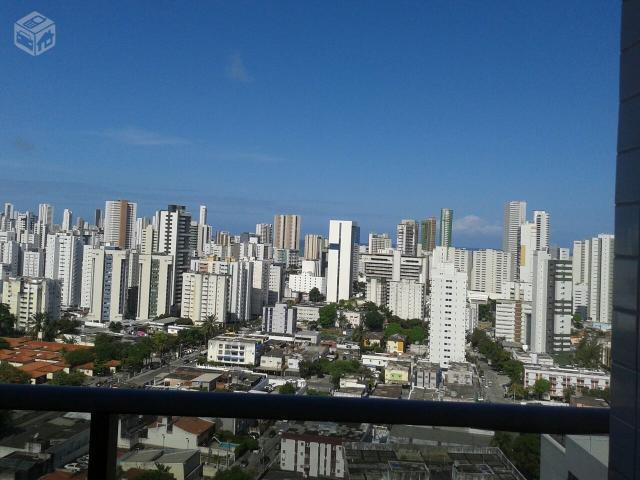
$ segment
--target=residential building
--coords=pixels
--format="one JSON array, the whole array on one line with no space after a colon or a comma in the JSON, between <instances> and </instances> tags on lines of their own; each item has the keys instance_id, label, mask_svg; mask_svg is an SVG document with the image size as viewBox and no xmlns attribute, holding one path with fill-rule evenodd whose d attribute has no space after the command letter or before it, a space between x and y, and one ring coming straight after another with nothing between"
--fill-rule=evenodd
<instances>
[{"instance_id":1,"label":"residential building","mask_svg":"<svg viewBox=\"0 0 640 480\"><path fill-rule=\"evenodd\" d=\"M72 215L73 217L72 211L68 209L64 209L63 214L63 218L61 227L62 231L66 232L70 232L71 231L72 223Z\"/></svg>"},{"instance_id":2,"label":"residential building","mask_svg":"<svg viewBox=\"0 0 640 480\"><path fill-rule=\"evenodd\" d=\"M437 219L434 217L429 217L421 222L421 243L423 252L430 252L434 250L436 245L436 241Z\"/></svg>"},{"instance_id":3,"label":"residential building","mask_svg":"<svg viewBox=\"0 0 640 480\"><path fill-rule=\"evenodd\" d=\"M300 231L301 219L300 215L288 214L279 214L274 216L274 248L279 249L300 250Z\"/></svg>"},{"instance_id":4,"label":"residential building","mask_svg":"<svg viewBox=\"0 0 640 480\"><path fill-rule=\"evenodd\" d=\"M201 225L207 225L207 206L205 205L200 205L199 208L199 213L198 224Z\"/></svg>"},{"instance_id":5,"label":"residential building","mask_svg":"<svg viewBox=\"0 0 640 480\"><path fill-rule=\"evenodd\" d=\"M401 254L407 256L417 256L418 234L418 223L414 220L406 219L401 221L401 223L397 225L396 235L396 245Z\"/></svg>"},{"instance_id":6,"label":"residential building","mask_svg":"<svg viewBox=\"0 0 640 480\"><path fill-rule=\"evenodd\" d=\"M368 253L371 254L387 253L392 247L391 240L387 233L377 234L379 233L369 233L368 242Z\"/></svg>"},{"instance_id":7,"label":"residential building","mask_svg":"<svg viewBox=\"0 0 640 480\"><path fill-rule=\"evenodd\" d=\"M317 288L322 295L326 295L326 281L325 277L319 274L320 268L319 262L315 261L306 260L302 262L302 269L300 274L289 274L289 288L292 292L308 294L313 288Z\"/></svg>"},{"instance_id":8,"label":"residential building","mask_svg":"<svg viewBox=\"0 0 640 480\"><path fill-rule=\"evenodd\" d=\"M550 382L551 388L549 393L551 397L562 398L565 393L565 389L572 387L578 391L583 389L590 390L603 390L610 387L610 375L604 371L570 368L525 364L524 369L524 388L532 388L537 380L542 378Z\"/></svg>"},{"instance_id":9,"label":"residential building","mask_svg":"<svg viewBox=\"0 0 640 480\"><path fill-rule=\"evenodd\" d=\"M259 239L259 243L273 245L273 225L265 223L256 224L255 234L256 233Z\"/></svg>"},{"instance_id":10,"label":"residential building","mask_svg":"<svg viewBox=\"0 0 640 480\"><path fill-rule=\"evenodd\" d=\"M453 214L453 210L448 208L441 209L440 228L440 240L439 245L442 247L452 247L452 236Z\"/></svg>"},{"instance_id":11,"label":"residential building","mask_svg":"<svg viewBox=\"0 0 640 480\"><path fill-rule=\"evenodd\" d=\"M490 249L481 249L472 252L472 262L470 276L470 290L482 292L495 295L502 293L503 284L513 279L513 273L514 267L513 260L513 256L508 253L502 251Z\"/></svg>"},{"instance_id":12,"label":"residential building","mask_svg":"<svg viewBox=\"0 0 640 480\"><path fill-rule=\"evenodd\" d=\"M127 313L127 278L129 254L129 250L121 250L114 247L93 247L87 246L84 250L84 254L82 270L82 286L81 307L88 309L86 320L104 323L122 321Z\"/></svg>"},{"instance_id":13,"label":"residential building","mask_svg":"<svg viewBox=\"0 0 640 480\"><path fill-rule=\"evenodd\" d=\"M82 238L69 232L49 234L47 240L45 268L45 277L60 281L61 295L61 306L66 307L79 306L81 297L83 250L84 247Z\"/></svg>"},{"instance_id":14,"label":"residential building","mask_svg":"<svg viewBox=\"0 0 640 480\"><path fill-rule=\"evenodd\" d=\"M104 231L104 239L105 245L114 246L123 249L130 249L135 248L135 231L137 208L137 204L124 200L111 200L105 202Z\"/></svg>"},{"instance_id":15,"label":"residential building","mask_svg":"<svg viewBox=\"0 0 640 480\"><path fill-rule=\"evenodd\" d=\"M38 213L38 222L43 225L51 226L53 223L54 207L49 204L43 203L39 204Z\"/></svg>"},{"instance_id":16,"label":"residential building","mask_svg":"<svg viewBox=\"0 0 640 480\"><path fill-rule=\"evenodd\" d=\"M28 250L23 253L22 270L22 276L27 277L43 277L45 270L45 252L42 250L38 250L32 251Z\"/></svg>"},{"instance_id":17,"label":"residential building","mask_svg":"<svg viewBox=\"0 0 640 480\"><path fill-rule=\"evenodd\" d=\"M322 236L313 234L307 234L304 238L304 260L320 260L324 242Z\"/></svg>"},{"instance_id":18,"label":"residential building","mask_svg":"<svg viewBox=\"0 0 640 480\"><path fill-rule=\"evenodd\" d=\"M544 251L549 249L550 225L549 226L550 217L548 212L542 211L534 211L533 214L534 219L533 222L535 224L536 234L536 240L535 249L539 251Z\"/></svg>"},{"instance_id":19,"label":"residential building","mask_svg":"<svg viewBox=\"0 0 640 480\"><path fill-rule=\"evenodd\" d=\"M161 315L165 315L170 313L172 302L173 262L173 256L165 254L140 254L137 259L138 269L137 273L138 277L137 284L138 289L137 296L137 302L136 319L151 319Z\"/></svg>"},{"instance_id":20,"label":"residential building","mask_svg":"<svg viewBox=\"0 0 640 480\"><path fill-rule=\"evenodd\" d=\"M297 311L295 308L290 307L285 303L278 303L274 306L266 306L263 308L262 319L262 331L268 333L276 333L292 335L296 333Z\"/></svg>"},{"instance_id":21,"label":"residential building","mask_svg":"<svg viewBox=\"0 0 640 480\"><path fill-rule=\"evenodd\" d=\"M229 300L229 276L216 274L188 272L183 274L183 289L181 303L181 317L185 318L189 318L197 325L201 324L210 317L214 318L216 322L225 324L227 317L227 307Z\"/></svg>"},{"instance_id":22,"label":"residential building","mask_svg":"<svg viewBox=\"0 0 640 480\"><path fill-rule=\"evenodd\" d=\"M230 298L228 310L228 321L234 323L248 320L251 318L252 304L251 300L253 285L253 273L254 263L247 260L241 260L236 262L232 262L229 269L230 275L230 281L229 294Z\"/></svg>"},{"instance_id":23,"label":"residential building","mask_svg":"<svg viewBox=\"0 0 640 480\"><path fill-rule=\"evenodd\" d=\"M388 282L387 300L386 305L393 313L402 319L424 319L425 291L425 284L409 279Z\"/></svg>"},{"instance_id":24,"label":"residential building","mask_svg":"<svg viewBox=\"0 0 640 480\"><path fill-rule=\"evenodd\" d=\"M409 279L424 283L428 280L428 272L429 262L428 257L414 257L402 256L398 250L395 250L391 253L365 254L361 255L362 274L368 279L371 277L379 278L391 281L397 281Z\"/></svg>"},{"instance_id":25,"label":"residential building","mask_svg":"<svg viewBox=\"0 0 640 480\"><path fill-rule=\"evenodd\" d=\"M522 344L527 344L527 327L529 324L531 316L531 303L519 299L499 299L496 303L496 313L495 336L510 342L516 342Z\"/></svg>"},{"instance_id":26,"label":"residential building","mask_svg":"<svg viewBox=\"0 0 640 480\"><path fill-rule=\"evenodd\" d=\"M511 201L505 204L504 213L504 226L502 250L511 256L513 265L516 266L520 264L520 240L521 226L526 222L526 202L522 201ZM514 273L518 275L519 271Z\"/></svg>"},{"instance_id":27,"label":"residential building","mask_svg":"<svg viewBox=\"0 0 640 480\"><path fill-rule=\"evenodd\" d=\"M590 289L589 294L589 319L594 322L603 323L611 323L613 316L613 285L614 263L614 246L615 240L614 235L601 234L591 240L590 278L589 285Z\"/></svg>"},{"instance_id":28,"label":"residential building","mask_svg":"<svg viewBox=\"0 0 640 480\"><path fill-rule=\"evenodd\" d=\"M434 251L434 262L431 266L430 276L431 294L429 347L429 358L431 362L438 363L446 369L451 362L460 362L465 360L467 305L467 274L455 268L454 259L440 251L443 247L437 247Z\"/></svg>"},{"instance_id":29,"label":"residential building","mask_svg":"<svg viewBox=\"0 0 640 480\"><path fill-rule=\"evenodd\" d=\"M48 313L51 319L58 319L60 315L60 285L59 281L43 278L10 277L3 282L2 296L2 303L7 305L10 313L16 317L16 323L15 327L20 330L27 332L33 324L33 316L38 313Z\"/></svg>"},{"instance_id":30,"label":"residential building","mask_svg":"<svg viewBox=\"0 0 640 480\"><path fill-rule=\"evenodd\" d=\"M329 243L327 277L327 302L337 302L340 300L348 300L351 296L353 287L353 283L357 277L357 248L360 234L360 230L356 222L351 221L331 220L329 230Z\"/></svg>"},{"instance_id":31,"label":"residential building","mask_svg":"<svg viewBox=\"0 0 640 480\"><path fill-rule=\"evenodd\" d=\"M191 214L187 212L185 206L173 205L169 205L167 209L160 211L159 219L158 242L157 253L164 253L173 256L173 266L174 272L172 285L173 289L172 294L172 304L178 306L180 305L182 290L182 275L189 270L191 251L190 247L191 225Z\"/></svg>"},{"instance_id":32,"label":"residential building","mask_svg":"<svg viewBox=\"0 0 640 480\"><path fill-rule=\"evenodd\" d=\"M533 256L533 292L532 311L528 337L530 350L535 353L553 353L565 351L569 351L571 347L570 339L572 318L572 283L571 276L572 266L570 260L552 260L548 252L536 251Z\"/></svg>"}]
</instances>

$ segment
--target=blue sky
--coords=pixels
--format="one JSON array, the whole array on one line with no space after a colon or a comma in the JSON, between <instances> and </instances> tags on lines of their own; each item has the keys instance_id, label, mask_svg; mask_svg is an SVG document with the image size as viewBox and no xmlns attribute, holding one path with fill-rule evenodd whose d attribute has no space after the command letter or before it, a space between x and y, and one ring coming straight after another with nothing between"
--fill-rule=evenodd
<instances>
[{"instance_id":1,"label":"blue sky","mask_svg":"<svg viewBox=\"0 0 640 480\"><path fill-rule=\"evenodd\" d=\"M399 219L438 216L441 206L455 209L454 244L464 247L500 246L504 201L526 199L530 210L543 208L551 213L552 243L568 245L572 240L612 230L618 82L619 6L617 1L352 1L348 2L274 1L177 2L161 1L3 1L0 24L0 202L11 201L21 210L35 209L40 201L54 203L58 221L64 206L87 218L109 198L127 198L138 203L140 213L147 215L169 203L184 203L196 214L198 203L207 204L213 227L244 232L280 213L301 213L305 232L326 233L330 217L359 221L364 241L367 231L394 231ZM29 56L12 45L12 22L35 9L56 21L58 35L56 48L38 57Z\"/></svg>"}]
</instances>

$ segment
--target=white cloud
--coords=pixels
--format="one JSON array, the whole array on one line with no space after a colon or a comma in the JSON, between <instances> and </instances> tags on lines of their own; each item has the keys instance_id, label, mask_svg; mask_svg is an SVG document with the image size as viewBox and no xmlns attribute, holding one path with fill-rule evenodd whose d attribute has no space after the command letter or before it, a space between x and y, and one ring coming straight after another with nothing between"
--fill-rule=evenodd
<instances>
[{"instance_id":1,"label":"white cloud","mask_svg":"<svg viewBox=\"0 0 640 480\"><path fill-rule=\"evenodd\" d=\"M475 215L468 215L454 221L453 228L454 232L466 235L495 236L501 235L502 230L502 226L491 224L482 218Z\"/></svg>"},{"instance_id":2,"label":"white cloud","mask_svg":"<svg viewBox=\"0 0 640 480\"><path fill-rule=\"evenodd\" d=\"M164 135L159 133L131 127L127 127L120 129L111 129L103 131L101 135L123 144L138 146L161 146L184 145L192 143L184 138Z\"/></svg>"},{"instance_id":3,"label":"white cloud","mask_svg":"<svg viewBox=\"0 0 640 480\"><path fill-rule=\"evenodd\" d=\"M253 81L253 79L248 72L243 60L240 55L237 53L231 56L229 66L228 64L226 72L229 79L243 83L248 83Z\"/></svg>"}]
</instances>

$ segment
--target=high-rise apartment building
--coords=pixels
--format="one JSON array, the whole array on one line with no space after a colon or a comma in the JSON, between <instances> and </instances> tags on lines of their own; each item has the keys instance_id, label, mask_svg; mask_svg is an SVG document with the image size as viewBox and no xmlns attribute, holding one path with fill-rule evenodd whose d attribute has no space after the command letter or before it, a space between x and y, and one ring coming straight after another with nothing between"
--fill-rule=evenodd
<instances>
[{"instance_id":1,"label":"high-rise apartment building","mask_svg":"<svg viewBox=\"0 0 640 480\"><path fill-rule=\"evenodd\" d=\"M84 246L82 238L69 232L60 232L62 233L48 234L47 241L45 267L45 277L60 281L61 295L61 305L65 307L71 307L80 305L83 253Z\"/></svg>"},{"instance_id":2,"label":"high-rise apartment building","mask_svg":"<svg viewBox=\"0 0 640 480\"><path fill-rule=\"evenodd\" d=\"M84 250L82 269L82 296L81 307L88 309L86 320L103 323L122 321L127 313L127 283L129 251L118 249L114 247L95 247L87 246Z\"/></svg>"},{"instance_id":3,"label":"high-rise apartment building","mask_svg":"<svg viewBox=\"0 0 640 480\"><path fill-rule=\"evenodd\" d=\"M297 310L288 306L286 303L278 303L274 306L265 306L262 315L262 331L266 333L273 333L290 335L294 335L296 331Z\"/></svg>"},{"instance_id":4,"label":"high-rise apartment building","mask_svg":"<svg viewBox=\"0 0 640 480\"><path fill-rule=\"evenodd\" d=\"M38 212L38 222L41 224L51 226L53 223L53 218L54 210L53 206L49 204L44 203L39 205Z\"/></svg>"},{"instance_id":5,"label":"high-rise apartment building","mask_svg":"<svg viewBox=\"0 0 640 480\"><path fill-rule=\"evenodd\" d=\"M440 240L439 245L443 247L452 247L452 236L453 214L453 210L448 208L441 209L440 228Z\"/></svg>"},{"instance_id":6,"label":"high-rise apartment building","mask_svg":"<svg viewBox=\"0 0 640 480\"><path fill-rule=\"evenodd\" d=\"M323 240L322 236L313 234L307 234L304 238L304 260L320 260L323 247Z\"/></svg>"},{"instance_id":7,"label":"high-rise apartment building","mask_svg":"<svg viewBox=\"0 0 640 480\"><path fill-rule=\"evenodd\" d=\"M198 224L201 225L206 225L207 223L207 206L205 205L200 205L199 210L199 219Z\"/></svg>"},{"instance_id":8,"label":"high-rise apartment building","mask_svg":"<svg viewBox=\"0 0 640 480\"><path fill-rule=\"evenodd\" d=\"M425 296L425 284L412 280L388 281L387 299L386 306L397 316L402 319L416 319L423 320L424 316Z\"/></svg>"},{"instance_id":9,"label":"high-rise apartment building","mask_svg":"<svg viewBox=\"0 0 640 480\"><path fill-rule=\"evenodd\" d=\"M611 323L613 316L613 285L614 263L614 246L615 240L614 235L606 234L601 234L591 240L591 248L589 294L589 307L588 311L589 317L592 321L602 323Z\"/></svg>"},{"instance_id":10,"label":"high-rise apartment building","mask_svg":"<svg viewBox=\"0 0 640 480\"><path fill-rule=\"evenodd\" d=\"M531 351L537 353L552 353L569 351L571 347L570 341L572 317L572 266L570 260L553 260L549 253L544 251L535 251L533 257L533 290L532 311L528 339Z\"/></svg>"},{"instance_id":11,"label":"high-rise apartment building","mask_svg":"<svg viewBox=\"0 0 640 480\"><path fill-rule=\"evenodd\" d=\"M229 276L206 273L187 272L183 276L183 286L181 306L181 316L184 318L189 318L197 325L201 324L210 317L215 319L215 322L223 324L227 321L227 307L229 300Z\"/></svg>"},{"instance_id":12,"label":"high-rise apartment building","mask_svg":"<svg viewBox=\"0 0 640 480\"><path fill-rule=\"evenodd\" d=\"M187 212L185 206L173 205L169 205L167 210L160 211L159 220L157 252L167 254L173 256L173 266L174 270L172 299L173 305L179 306L181 299L183 274L189 270L191 253L190 243L191 233L191 214Z\"/></svg>"},{"instance_id":13,"label":"high-rise apartment building","mask_svg":"<svg viewBox=\"0 0 640 480\"><path fill-rule=\"evenodd\" d=\"M387 253L392 247L391 239L387 233L369 233L368 242L368 254L374 254Z\"/></svg>"},{"instance_id":14,"label":"high-rise apartment building","mask_svg":"<svg viewBox=\"0 0 640 480\"><path fill-rule=\"evenodd\" d=\"M36 278L44 276L45 264L45 252L42 250L36 250L32 251L26 251L23 253L22 272L22 276Z\"/></svg>"},{"instance_id":15,"label":"high-rise apartment building","mask_svg":"<svg viewBox=\"0 0 640 480\"><path fill-rule=\"evenodd\" d=\"M256 225L255 233L258 235L259 243L264 244L268 244L273 245L273 225L265 223L260 223Z\"/></svg>"},{"instance_id":16,"label":"high-rise apartment building","mask_svg":"<svg viewBox=\"0 0 640 480\"><path fill-rule=\"evenodd\" d=\"M436 217L429 217L421 222L421 240L422 250L426 252L430 252L434 250L436 245L436 241L437 221Z\"/></svg>"},{"instance_id":17,"label":"high-rise apartment building","mask_svg":"<svg viewBox=\"0 0 640 480\"><path fill-rule=\"evenodd\" d=\"M481 249L472 252L472 262L470 278L470 289L474 291L478 291L490 294L498 294L502 293L503 285L510 281L512 277L513 265L512 255L506 252L490 249Z\"/></svg>"},{"instance_id":18,"label":"high-rise apartment building","mask_svg":"<svg viewBox=\"0 0 640 480\"><path fill-rule=\"evenodd\" d=\"M452 362L465 362L466 327L467 321L467 274L456 269L453 257L439 251L441 247L437 247L434 252L434 261L431 265L430 276L431 305L430 310L429 358L430 362L439 363L441 367L448 368Z\"/></svg>"},{"instance_id":19,"label":"high-rise apartment building","mask_svg":"<svg viewBox=\"0 0 640 480\"><path fill-rule=\"evenodd\" d=\"M300 250L300 231L301 219L300 215L286 214L279 214L274 216L274 248L278 249Z\"/></svg>"},{"instance_id":20,"label":"high-rise apartment building","mask_svg":"<svg viewBox=\"0 0 640 480\"><path fill-rule=\"evenodd\" d=\"M548 213L544 211L533 211L533 222L536 228L536 243L535 248L539 251L545 251L549 249L550 227L550 217Z\"/></svg>"},{"instance_id":21,"label":"high-rise apartment building","mask_svg":"<svg viewBox=\"0 0 640 480\"><path fill-rule=\"evenodd\" d=\"M229 293L230 299L228 311L228 320L233 323L249 320L251 317L252 302L251 301L253 284L253 273L254 263L248 260L240 260L229 265L229 269L231 277L230 282L230 289Z\"/></svg>"},{"instance_id":22,"label":"high-rise apartment building","mask_svg":"<svg viewBox=\"0 0 640 480\"><path fill-rule=\"evenodd\" d=\"M174 272L173 265L173 256L166 254L159 254L143 253L138 255L137 284L137 298L136 319L141 320L152 319L158 316L170 313L173 299L171 295L173 291L172 286Z\"/></svg>"},{"instance_id":23,"label":"high-rise apartment building","mask_svg":"<svg viewBox=\"0 0 640 480\"><path fill-rule=\"evenodd\" d=\"M135 248L135 230L136 224L137 204L124 200L113 200L105 202L104 233L104 244L123 249L128 249Z\"/></svg>"},{"instance_id":24,"label":"high-rise apartment building","mask_svg":"<svg viewBox=\"0 0 640 480\"><path fill-rule=\"evenodd\" d=\"M513 265L518 266L520 263L520 241L521 227L526 221L526 212L527 206L525 201L510 201L505 204L504 211L504 218L503 237L502 250L510 254L513 258ZM520 275L516 270L515 275Z\"/></svg>"},{"instance_id":25,"label":"high-rise apartment building","mask_svg":"<svg viewBox=\"0 0 640 480\"><path fill-rule=\"evenodd\" d=\"M340 300L348 300L351 296L353 288L353 283L357 276L357 270L358 246L360 233L360 229L356 222L339 220L331 220L329 228L329 242L327 276L327 302L337 302Z\"/></svg>"},{"instance_id":26,"label":"high-rise apartment building","mask_svg":"<svg viewBox=\"0 0 640 480\"><path fill-rule=\"evenodd\" d=\"M10 313L16 317L16 328L28 333L33 324L33 318L36 313L48 313L51 319L58 319L60 315L60 285L59 281L43 278L32 278L10 277L3 282L3 289L1 297L2 303L7 305Z\"/></svg>"},{"instance_id":27,"label":"high-rise apartment building","mask_svg":"<svg viewBox=\"0 0 640 480\"><path fill-rule=\"evenodd\" d=\"M64 209L63 214L63 218L61 227L62 231L68 232L71 231L72 227L72 211L68 209Z\"/></svg>"},{"instance_id":28,"label":"high-rise apartment building","mask_svg":"<svg viewBox=\"0 0 640 480\"><path fill-rule=\"evenodd\" d=\"M396 244L402 255L411 256L417 256L418 232L418 225L416 221L411 219L404 219L397 225L396 236Z\"/></svg>"}]
</instances>

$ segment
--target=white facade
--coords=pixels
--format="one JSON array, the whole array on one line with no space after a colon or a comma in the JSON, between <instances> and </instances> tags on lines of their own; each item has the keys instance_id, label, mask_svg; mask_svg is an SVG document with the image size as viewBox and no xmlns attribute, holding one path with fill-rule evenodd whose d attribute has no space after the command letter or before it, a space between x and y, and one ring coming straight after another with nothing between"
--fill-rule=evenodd
<instances>
[{"instance_id":1,"label":"white facade","mask_svg":"<svg viewBox=\"0 0 640 480\"><path fill-rule=\"evenodd\" d=\"M340 300L348 300L351 296L353 285L353 281L357 278L356 274L357 262L357 244L359 240L360 231L356 222L351 221L331 220L329 230L329 243L327 277L327 302L337 302Z\"/></svg>"},{"instance_id":2,"label":"white facade","mask_svg":"<svg viewBox=\"0 0 640 480\"><path fill-rule=\"evenodd\" d=\"M388 295L387 306L393 313L402 319L424 319L424 310L425 284L416 282L412 280L402 280L395 282L388 282Z\"/></svg>"},{"instance_id":3,"label":"white facade","mask_svg":"<svg viewBox=\"0 0 640 480\"><path fill-rule=\"evenodd\" d=\"M56 280L60 280L61 286L61 306L66 307L79 306L81 297L83 250L84 246L81 237L68 233L48 234L47 241L45 271L45 277Z\"/></svg>"},{"instance_id":4,"label":"white facade","mask_svg":"<svg viewBox=\"0 0 640 480\"><path fill-rule=\"evenodd\" d=\"M54 280L43 278L19 278L11 277L3 282L2 297L1 295L2 303L7 305L10 313L16 317L16 328L27 333L33 322L33 316L37 313L48 313L52 319L58 319L60 315L60 293L59 282Z\"/></svg>"},{"instance_id":5,"label":"white facade","mask_svg":"<svg viewBox=\"0 0 640 480\"><path fill-rule=\"evenodd\" d=\"M368 242L368 253L371 254L385 253L392 248L392 244L388 234L384 233L380 234L374 233L369 233Z\"/></svg>"},{"instance_id":6,"label":"white facade","mask_svg":"<svg viewBox=\"0 0 640 480\"><path fill-rule=\"evenodd\" d=\"M169 255L161 254L140 254L138 257L138 295L136 319L142 320L151 319L161 315L170 313L170 308L172 303L173 257Z\"/></svg>"},{"instance_id":7,"label":"white facade","mask_svg":"<svg viewBox=\"0 0 640 480\"><path fill-rule=\"evenodd\" d=\"M228 320L232 322L248 321L251 317L251 309L252 305L251 300L253 284L253 272L254 264L246 260L230 263L230 273L231 277L230 284L230 301L228 311Z\"/></svg>"},{"instance_id":8,"label":"white facade","mask_svg":"<svg viewBox=\"0 0 640 480\"><path fill-rule=\"evenodd\" d=\"M262 341L251 338L222 335L209 340L208 351L208 361L232 365L239 365L254 366L258 365L259 359L259 353Z\"/></svg>"},{"instance_id":9,"label":"white facade","mask_svg":"<svg viewBox=\"0 0 640 480\"><path fill-rule=\"evenodd\" d=\"M72 225L72 215L73 217L72 211L68 209L64 209L63 214L63 218L61 227L62 231L67 232L71 231Z\"/></svg>"},{"instance_id":10,"label":"white facade","mask_svg":"<svg viewBox=\"0 0 640 480\"><path fill-rule=\"evenodd\" d=\"M87 320L95 322L110 322L121 321L125 318L127 303L127 280L129 251L116 249L111 247L85 247L82 272L82 297L81 306L88 309Z\"/></svg>"},{"instance_id":11,"label":"white facade","mask_svg":"<svg viewBox=\"0 0 640 480\"><path fill-rule=\"evenodd\" d=\"M614 235L601 234L591 240L591 271L589 301L589 317L593 322L607 323L611 323L613 315L613 284L614 262Z\"/></svg>"},{"instance_id":12,"label":"white facade","mask_svg":"<svg viewBox=\"0 0 640 480\"><path fill-rule=\"evenodd\" d=\"M524 378L524 387L527 388L533 387L536 381L541 378L547 380L551 383L551 388L550 395L553 397L563 397L565 388L572 387L578 389L585 389L602 390L609 387L610 383L610 375L602 371L595 371L578 369L554 367L550 367L539 365L525 365Z\"/></svg>"},{"instance_id":13,"label":"white facade","mask_svg":"<svg viewBox=\"0 0 640 480\"><path fill-rule=\"evenodd\" d=\"M345 457L341 439L328 436L318 436L302 435L298 436L294 434L285 433L281 435L280 470L296 472L303 476L313 478L322 477L345 478Z\"/></svg>"},{"instance_id":14,"label":"white facade","mask_svg":"<svg viewBox=\"0 0 640 480\"><path fill-rule=\"evenodd\" d=\"M526 336L528 321L531 315L531 303L521 300L503 299L496 302L496 317L495 334L496 338L501 338L507 341L520 343L521 344L526 344Z\"/></svg>"},{"instance_id":15,"label":"white facade","mask_svg":"<svg viewBox=\"0 0 640 480\"><path fill-rule=\"evenodd\" d=\"M434 251L434 258L438 257L439 261L432 263L430 277L431 286L430 327L429 345L430 349L429 357L431 362L438 363L443 367L448 367L451 362L465 362L466 325L467 313L467 274L456 270L453 258L448 258L442 253L438 251L443 248L437 247Z\"/></svg>"},{"instance_id":16,"label":"white facade","mask_svg":"<svg viewBox=\"0 0 640 480\"><path fill-rule=\"evenodd\" d=\"M183 287L181 309L181 316L184 318L190 318L196 325L201 323L211 316L215 317L217 323L225 323L227 316L227 306L229 298L229 277L226 275L222 275L188 272L183 275Z\"/></svg>"},{"instance_id":17,"label":"white facade","mask_svg":"<svg viewBox=\"0 0 640 480\"><path fill-rule=\"evenodd\" d=\"M255 233L259 236L259 243L273 245L273 224L261 223L256 225Z\"/></svg>"},{"instance_id":18,"label":"white facade","mask_svg":"<svg viewBox=\"0 0 640 480\"><path fill-rule=\"evenodd\" d=\"M402 255L411 256L417 256L418 232L418 223L414 220L408 219L404 219L397 226L396 234L397 232L396 242L397 248L401 253Z\"/></svg>"},{"instance_id":19,"label":"white facade","mask_svg":"<svg viewBox=\"0 0 640 480\"><path fill-rule=\"evenodd\" d=\"M550 228L550 216L548 212L544 211L533 211L533 222L536 227L536 250L540 251L544 251L549 248Z\"/></svg>"},{"instance_id":20,"label":"white facade","mask_svg":"<svg viewBox=\"0 0 640 480\"><path fill-rule=\"evenodd\" d=\"M25 251L23 255L22 276L27 277L43 277L45 269L45 252L40 250L38 251Z\"/></svg>"},{"instance_id":21,"label":"white facade","mask_svg":"<svg viewBox=\"0 0 640 480\"><path fill-rule=\"evenodd\" d=\"M313 234L307 234L304 238L304 260L320 260L323 246L323 240L322 236Z\"/></svg>"},{"instance_id":22,"label":"white facade","mask_svg":"<svg viewBox=\"0 0 640 480\"><path fill-rule=\"evenodd\" d=\"M326 282L325 277L315 275L308 271L303 271L299 274L291 274L289 277L289 288L292 292L308 294L313 288L317 288L321 294L326 295Z\"/></svg>"},{"instance_id":23,"label":"white facade","mask_svg":"<svg viewBox=\"0 0 640 480\"><path fill-rule=\"evenodd\" d=\"M505 204L504 215L504 225L502 250L512 257L513 264L517 266L519 264L520 248L520 241L521 225L525 223L526 219L526 202L522 201L512 201Z\"/></svg>"},{"instance_id":24,"label":"white facade","mask_svg":"<svg viewBox=\"0 0 640 480\"><path fill-rule=\"evenodd\" d=\"M279 303L274 306L265 306L263 310L262 331L266 333L276 333L292 335L296 333L297 310L295 308L291 308L285 303Z\"/></svg>"},{"instance_id":25,"label":"white facade","mask_svg":"<svg viewBox=\"0 0 640 480\"><path fill-rule=\"evenodd\" d=\"M409 279L424 283L428 280L429 264L429 257L414 257L402 256L398 250L394 250L392 253L378 254L364 254L361 256L362 274L368 279L371 277L394 281Z\"/></svg>"},{"instance_id":26,"label":"white facade","mask_svg":"<svg viewBox=\"0 0 640 480\"><path fill-rule=\"evenodd\" d=\"M490 249L472 251L472 261L470 287L471 290L483 292L489 294L497 294L502 293L503 285L513 278L513 256L506 252Z\"/></svg>"},{"instance_id":27,"label":"white facade","mask_svg":"<svg viewBox=\"0 0 640 480\"><path fill-rule=\"evenodd\" d=\"M274 241L273 246L277 249L300 250L300 231L301 219L300 215L286 214L274 215Z\"/></svg>"}]
</instances>

